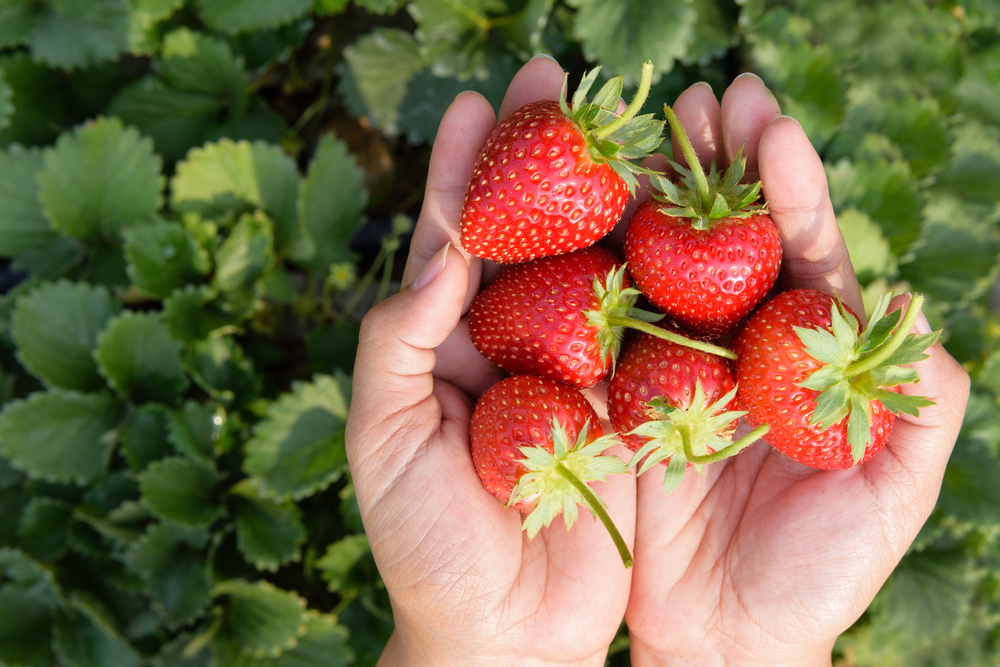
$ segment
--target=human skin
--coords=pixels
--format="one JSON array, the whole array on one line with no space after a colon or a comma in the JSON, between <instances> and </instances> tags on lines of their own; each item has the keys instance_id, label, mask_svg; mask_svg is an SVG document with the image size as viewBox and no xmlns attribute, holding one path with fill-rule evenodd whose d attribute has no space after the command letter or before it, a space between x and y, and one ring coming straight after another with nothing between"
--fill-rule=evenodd
<instances>
[{"instance_id":1,"label":"human skin","mask_svg":"<svg viewBox=\"0 0 1000 667\"><path fill-rule=\"evenodd\" d=\"M380 665L601 665L623 618L628 622L632 665L828 665L834 640L862 614L932 510L968 397L968 375L938 344L916 365L922 382L903 389L937 401L916 418L901 414L886 449L865 465L845 471L817 471L804 467L760 442L731 459L708 465L700 476L691 471L669 497L662 493L662 465L638 478L624 474L594 485L634 553L635 567L626 571L601 524L584 517L568 532L558 519L531 541L520 530L521 514L503 506L481 485L469 455L468 428L474 400L502 375L470 343L464 317L472 298L496 268L461 251L458 222L471 165L497 120L488 102L476 93L461 93L441 121L430 164L424 203L413 237L401 292L375 307L363 320L347 434L348 456L366 532L392 603L396 626ZM797 122L780 114L777 102L758 77L747 75L731 83L720 103L706 83L690 87L673 104L702 162L728 163L743 144L749 179L759 178L784 246L781 288L812 287L837 294L856 312L862 313L861 293L829 199L823 165ZM535 58L510 83L499 117L531 101L557 98L565 74L551 58ZM605 415L601 385L590 394L599 414ZM604 242L621 245L623 223ZM648 194L641 188L622 221ZM647 165L666 167L662 159L651 158ZM930 330L921 317L915 329ZM611 450L627 460L628 451Z\"/></svg>"}]
</instances>

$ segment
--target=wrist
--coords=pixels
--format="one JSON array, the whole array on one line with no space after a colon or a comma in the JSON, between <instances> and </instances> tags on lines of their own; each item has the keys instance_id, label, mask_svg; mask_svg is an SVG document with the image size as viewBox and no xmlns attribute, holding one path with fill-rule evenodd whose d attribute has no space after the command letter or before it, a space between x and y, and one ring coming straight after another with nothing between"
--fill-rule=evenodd
<instances>
[{"instance_id":1,"label":"wrist","mask_svg":"<svg viewBox=\"0 0 1000 667\"><path fill-rule=\"evenodd\" d=\"M473 641L462 643L450 639L438 642L425 638L418 641L397 628L388 641L378 662L378 667L604 667L607 653L606 649L595 655L574 659L530 655L528 651L513 653L501 653L494 642L481 643Z\"/></svg>"},{"instance_id":2,"label":"wrist","mask_svg":"<svg viewBox=\"0 0 1000 667\"><path fill-rule=\"evenodd\" d=\"M701 653L696 651L681 653L666 653L657 651L633 638L630 645L630 658L632 667L830 667L832 663L833 642L809 647L788 647L754 650L750 650L734 647L732 651L715 653Z\"/></svg>"}]
</instances>

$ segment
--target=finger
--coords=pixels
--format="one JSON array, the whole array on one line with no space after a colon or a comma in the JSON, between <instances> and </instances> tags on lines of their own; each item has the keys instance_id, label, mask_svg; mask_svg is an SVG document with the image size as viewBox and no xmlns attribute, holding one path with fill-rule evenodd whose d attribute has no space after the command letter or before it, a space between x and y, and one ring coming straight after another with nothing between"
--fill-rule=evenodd
<instances>
[{"instance_id":1,"label":"finger","mask_svg":"<svg viewBox=\"0 0 1000 667\"><path fill-rule=\"evenodd\" d=\"M725 156L719 154L722 145L722 126L720 106L710 85L702 81L689 87L675 101L673 108L704 170L708 170L712 161L719 163L725 160ZM687 166L687 161L683 155L676 137L672 138L674 161L683 166Z\"/></svg>"},{"instance_id":2,"label":"finger","mask_svg":"<svg viewBox=\"0 0 1000 667\"><path fill-rule=\"evenodd\" d=\"M528 61L518 72L512 80L501 104L498 116L501 120L511 112L527 104L541 100L558 100L561 91L566 82L566 73L558 63L551 57L543 54L535 57Z\"/></svg>"},{"instance_id":3,"label":"finger","mask_svg":"<svg viewBox=\"0 0 1000 667\"><path fill-rule=\"evenodd\" d=\"M764 130L770 122L780 115L780 108L774 96L759 77L751 73L745 73L738 76L724 93L721 103L721 114L725 161L731 163L742 146L742 156L746 159L746 167L742 181L749 183L759 180L758 157L758 146Z\"/></svg>"},{"instance_id":4,"label":"finger","mask_svg":"<svg viewBox=\"0 0 1000 667\"><path fill-rule=\"evenodd\" d=\"M813 288L831 294L836 292L853 311L863 318L864 311L860 288L843 238L840 232L830 198L823 164L800 125L790 117L782 116L770 121L761 135L758 152L759 168L763 194L767 201L771 216L780 234L783 254L780 280L784 289Z\"/></svg>"},{"instance_id":5,"label":"finger","mask_svg":"<svg viewBox=\"0 0 1000 667\"><path fill-rule=\"evenodd\" d=\"M902 394L923 396L934 402L932 406L921 408L918 417L902 413L896 419L886 449L864 465L864 473L877 485L895 485L906 493L880 495L888 504L899 505L886 508L885 514L901 518L901 529L911 533L902 543L908 545L935 505L946 466L961 427L970 389L969 373L938 342L926 351L929 357L910 366L919 374L920 382L900 386ZM925 334L932 330L921 312L913 328L912 333ZM890 310L906 305L910 298L903 296L893 300Z\"/></svg>"},{"instance_id":6,"label":"finger","mask_svg":"<svg viewBox=\"0 0 1000 667\"><path fill-rule=\"evenodd\" d=\"M447 339L459 320L468 279L468 272L464 259L457 249L447 246L417 276L412 285L373 308L362 321L348 425L348 455L354 475L377 474L392 478L392 470L405 465L413 451L394 451L398 447L414 447L416 443L426 441L441 424L440 406L431 398L434 388L433 372L438 357L434 349ZM392 434L409 431L409 438L393 439ZM373 469L370 463L373 459L379 464ZM392 446L384 446L386 442L397 442Z\"/></svg>"}]
</instances>

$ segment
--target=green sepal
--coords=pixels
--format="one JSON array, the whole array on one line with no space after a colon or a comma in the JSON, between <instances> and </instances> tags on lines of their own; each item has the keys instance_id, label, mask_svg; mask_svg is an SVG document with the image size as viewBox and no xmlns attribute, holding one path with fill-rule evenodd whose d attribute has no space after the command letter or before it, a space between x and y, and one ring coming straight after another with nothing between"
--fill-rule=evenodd
<instances>
[{"instance_id":1,"label":"green sepal","mask_svg":"<svg viewBox=\"0 0 1000 667\"><path fill-rule=\"evenodd\" d=\"M923 296L915 293L905 314L900 310L887 313L892 293L880 295L867 326L858 334L858 321L836 297L831 312L831 330L794 327L807 353L823 365L797 385L818 392L810 422L824 430L846 418L848 439L855 465L861 460L871 440L871 402L878 399L884 408L897 415L901 412L917 416L920 408L935 404L925 397L904 395L888 390L894 387L919 381L917 370L901 367L927 358L925 351L939 339L941 331L924 334L908 334L923 302Z\"/></svg>"},{"instance_id":2,"label":"green sepal","mask_svg":"<svg viewBox=\"0 0 1000 667\"><path fill-rule=\"evenodd\" d=\"M599 302L598 309L585 312L588 323L598 330L598 341L602 359L610 358L613 364L617 358L623 341L626 325L615 323L630 318L652 323L661 320L665 315L633 308L641 293L637 288L624 288L625 264L607 273L603 282L597 277L593 283L593 291Z\"/></svg>"},{"instance_id":3,"label":"green sepal","mask_svg":"<svg viewBox=\"0 0 1000 667\"><path fill-rule=\"evenodd\" d=\"M654 151L662 142L664 123L651 114L637 115L648 94L652 78L652 62L646 61L643 66L638 90L632 101L623 113L619 115L616 110L623 91L623 76L614 77L604 84L590 102L587 97L599 74L600 66L585 73L569 103L566 99L566 84L560 93L559 104L563 113L578 125L586 140L591 158L598 163L607 163L626 184L633 196L639 184L635 174L654 174L652 171L632 162L642 160Z\"/></svg>"}]
</instances>

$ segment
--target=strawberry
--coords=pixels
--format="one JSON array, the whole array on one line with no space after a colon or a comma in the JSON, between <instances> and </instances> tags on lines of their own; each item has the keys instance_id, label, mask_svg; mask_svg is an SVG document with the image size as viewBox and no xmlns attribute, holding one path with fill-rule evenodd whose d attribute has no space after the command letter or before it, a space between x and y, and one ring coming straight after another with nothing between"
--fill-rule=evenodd
<instances>
[{"instance_id":1,"label":"strawberry","mask_svg":"<svg viewBox=\"0 0 1000 667\"><path fill-rule=\"evenodd\" d=\"M637 285L655 306L688 332L700 338L716 338L730 333L762 300L777 280L782 254L780 238L765 205L757 204L761 183L739 184L746 166L741 148L730 167L720 176L713 163L706 177L689 141L674 112L665 106L665 112L691 169L673 163L674 168L683 178L678 186L661 174L652 176L653 198L638 208L626 227L625 256Z\"/></svg>"},{"instance_id":2,"label":"strawberry","mask_svg":"<svg viewBox=\"0 0 1000 667\"><path fill-rule=\"evenodd\" d=\"M652 63L645 62L637 94L620 117L615 114L623 85L619 76L604 85L591 103L586 97L597 76L599 68L586 73L570 104L566 104L565 87L558 101L538 101L524 106L506 116L489 137L473 170L465 198L461 222L461 243L473 255L502 263L514 263L567 252L593 244L615 226L637 184L635 173L649 173L630 160L640 160L661 144L663 124L651 115L636 116L647 96L652 78Z\"/></svg>"},{"instance_id":3,"label":"strawberry","mask_svg":"<svg viewBox=\"0 0 1000 667\"><path fill-rule=\"evenodd\" d=\"M931 402L924 397L900 395L899 385L919 381L916 371L900 367L927 357L922 352L936 341L940 332L918 335L908 333L924 299L915 294L903 318L899 310L886 314L890 295L885 295L876 303L871 321L862 332L858 318L838 299L813 289L797 289L777 295L754 313L735 335L732 345L738 356L735 366L739 402L749 423L770 425L769 443L792 458L813 468L836 469L852 467L872 458L886 444L896 416L900 411L915 415Z\"/></svg>"},{"instance_id":4,"label":"strawberry","mask_svg":"<svg viewBox=\"0 0 1000 667\"><path fill-rule=\"evenodd\" d=\"M699 472L703 464L733 455L761 437L767 429L757 431L733 444L731 439L742 412L726 411L736 394L735 380L729 362L724 358L699 351L644 333L636 333L624 346L608 388L608 412L611 423L626 445L635 453L630 468L645 459L638 471L641 475L657 463L665 463L664 491L668 493L680 483L688 465L693 465Z\"/></svg>"},{"instance_id":5,"label":"strawberry","mask_svg":"<svg viewBox=\"0 0 1000 667\"><path fill-rule=\"evenodd\" d=\"M496 278L476 296L469 310L469 334L476 348L486 357L509 373L538 375L579 387L589 387L605 379L617 358L625 327L638 328L685 345L693 345L709 353L733 357L729 350L690 339L650 324L663 316L633 307L640 292L631 287L627 272L611 252L599 246L592 246L564 254L531 260L520 264L502 266Z\"/></svg>"},{"instance_id":6,"label":"strawberry","mask_svg":"<svg viewBox=\"0 0 1000 667\"><path fill-rule=\"evenodd\" d=\"M486 489L506 505L527 514L522 527L531 540L561 513L568 531L578 516L577 504L583 504L607 527L626 567L631 567L632 559L627 546L606 511L604 502L590 489L589 483L606 480L608 475L628 472L624 462L604 451L619 441L614 434L604 435L599 418L591 405L577 389L548 379L525 375L515 375L502 380L486 391L476 404L470 427L471 452L474 465Z\"/></svg>"}]
</instances>

